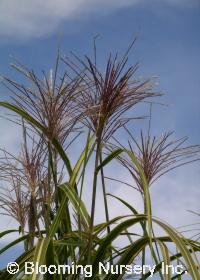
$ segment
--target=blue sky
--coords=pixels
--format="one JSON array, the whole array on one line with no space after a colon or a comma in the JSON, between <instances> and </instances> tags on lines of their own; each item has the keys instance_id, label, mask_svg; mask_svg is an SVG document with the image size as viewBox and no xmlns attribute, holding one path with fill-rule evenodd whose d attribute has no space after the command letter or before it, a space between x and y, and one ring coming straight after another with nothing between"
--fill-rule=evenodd
<instances>
[{"instance_id":1,"label":"blue sky","mask_svg":"<svg viewBox=\"0 0 200 280\"><path fill-rule=\"evenodd\" d=\"M200 19L200 0L194 0L118 0L104 1L80 0L76 1L52 0L47 1L1 0L0 5L0 73L15 78L19 79L9 65L12 60L11 55L26 65L38 71L42 69L48 70L53 66L58 45L62 48L60 53L67 54L72 51L81 55L87 54L92 55L92 43L94 35L100 35L97 41L98 65L103 68L105 59L110 51L123 53L137 34L139 39L129 57L129 62L133 64L138 61L140 65L137 75L146 77L158 76L159 85L154 89L161 90L165 95L159 100L169 105L169 107L155 106L153 110L153 132L157 133L165 130L175 129L177 137L188 135L192 144L200 143L200 132L199 128L200 114L200 81L199 77L200 69L200 37L199 33ZM188 208L195 211L199 211L200 187L199 165L195 164L187 170L187 176L185 168L169 175L162 180L162 187L155 186L152 190L153 205L155 210L155 215L165 218L172 224L176 224L177 219L183 224L197 219L186 212ZM4 131L0 141L0 146L15 151L15 147L18 137L16 128L1 119L0 126ZM8 98L6 90L0 85L1 100ZM116 205L114 212L119 213L124 210ZM5 220L3 224L10 227L12 222ZM116 192L120 195L120 186ZM196 195L191 196L190 191ZM126 199L129 194L124 194ZM160 199L162 204L157 203Z\"/></svg>"},{"instance_id":2,"label":"blue sky","mask_svg":"<svg viewBox=\"0 0 200 280\"><path fill-rule=\"evenodd\" d=\"M200 2L194 0L172 1L168 0L160 1L124 1L124 5L117 1L101 1L78 1L73 6L71 1L57 1L57 8L54 16L52 8L46 8L56 1L44 1L39 12L36 4L29 5L22 1L23 7L18 7L12 0L1 2L2 9L0 23L0 72L15 77L15 73L10 69L9 64L12 60L10 56L15 57L31 68L38 70L51 68L54 62L57 46L60 45L62 54L68 54L71 50L80 54L92 54L92 41L94 36L99 34L98 43L98 57L100 66L110 51L123 53L135 35L139 35L138 40L130 56L130 64L139 61L140 65L138 75L149 76L159 76L159 89L165 93L164 102L174 105L166 110L166 125L179 130L184 134L190 134L198 140L199 132L196 128L200 117L199 102L199 88L200 84L198 75L200 66L199 59L200 37L197 32L200 24ZM9 20L7 14L15 8L14 18ZM69 12L67 8L65 3L69 3ZM32 31L27 34L27 29ZM39 1L28 1L32 3Z\"/></svg>"}]
</instances>

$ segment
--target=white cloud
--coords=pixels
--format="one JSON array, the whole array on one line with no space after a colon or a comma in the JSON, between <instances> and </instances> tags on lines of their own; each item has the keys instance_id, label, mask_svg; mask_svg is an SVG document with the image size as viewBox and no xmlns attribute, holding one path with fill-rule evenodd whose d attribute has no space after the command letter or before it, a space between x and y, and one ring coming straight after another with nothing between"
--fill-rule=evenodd
<instances>
[{"instance_id":1,"label":"white cloud","mask_svg":"<svg viewBox=\"0 0 200 280\"><path fill-rule=\"evenodd\" d=\"M122 5L122 1L118 0L107 1L105 0L78 0L74 1L70 0L33 0L29 1L25 0L2 0L0 3L0 35L10 37L15 36L24 38L35 37L39 37L46 34L53 32L64 20L68 20L74 18L79 18L84 15L88 13L94 12L100 9L102 13L110 10L129 5L136 4L140 0L124 0Z\"/></svg>"},{"instance_id":2,"label":"white cloud","mask_svg":"<svg viewBox=\"0 0 200 280\"><path fill-rule=\"evenodd\" d=\"M46 0L40 1L42 0L0 0L0 35L2 38L23 39L35 38L50 34L58 29L58 28L64 21L72 19L79 19L86 16L91 16L97 13L101 15L114 10L124 7L132 6L143 3L144 0L95 0ZM197 1L195 0L165 0L166 3L178 5L191 4ZM152 0L152 2L157 1L161 0Z\"/></svg>"},{"instance_id":3,"label":"white cloud","mask_svg":"<svg viewBox=\"0 0 200 280\"><path fill-rule=\"evenodd\" d=\"M8 150L9 152L15 154L19 152L19 145L21 138L21 128L14 123L6 119L7 118L11 119L12 118L8 115L6 115L6 113L8 114L8 110L4 110L1 106L0 111L0 128L2 132L1 135L0 144L0 148Z\"/></svg>"}]
</instances>

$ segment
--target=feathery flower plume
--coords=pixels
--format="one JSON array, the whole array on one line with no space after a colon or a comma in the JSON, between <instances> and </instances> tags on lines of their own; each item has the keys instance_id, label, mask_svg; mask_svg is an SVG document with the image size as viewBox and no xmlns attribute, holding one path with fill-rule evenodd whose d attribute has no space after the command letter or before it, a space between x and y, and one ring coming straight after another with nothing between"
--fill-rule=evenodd
<instances>
[{"instance_id":1,"label":"feathery flower plume","mask_svg":"<svg viewBox=\"0 0 200 280\"><path fill-rule=\"evenodd\" d=\"M125 113L135 105L149 98L163 95L160 93L152 91L154 84L152 79L135 79L135 73L138 68L138 64L132 66L128 66L128 55L133 43L123 57L119 59L117 54L114 56L110 55L106 63L105 72L100 71L96 64L96 57L94 63L87 55L84 60L81 59L74 55L75 58L78 63L70 61L70 58L63 58L64 62L75 71L79 68L79 74L82 81L82 94L79 95L77 99L81 111L85 112L84 124L94 131L96 135L104 140L108 140L113 134L117 130L133 118L123 117ZM83 68L82 73L80 70L82 66Z\"/></svg>"},{"instance_id":2,"label":"feathery flower plume","mask_svg":"<svg viewBox=\"0 0 200 280\"><path fill-rule=\"evenodd\" d=\"M74 132L74 127L79 117L79 111L77 110L77 106L74 101L75 97L79 93L80 77L71 78L66 72L59 77L58 78L59 66L59 54L58 52L54 75L51 69L48 77L43 70L43 77L39 78L32 69L31 71L26 67L18 62L12 66L25 77L27 83L22 84L5 77L3 82L12 94L12 98L16 105L27 112L43 125L48 132L48 140L55 138L60 141L61 144L64 144L66 139L72 130Z\"/></svg>"},{"instance_id":3,"label":"feathery flower plume","mask_svg":"<svg viewBox=\"0 0 200 280\"><path fill-rule=\"evenodd\" d=\"M125 127L126 131L127 131L131 138L131 142L129 142L129 149L133 152L141 166L143 170L149 186L155 182L159 178L163 175L172 170L179 167L195 161L200 160L199 154L200 152L200 145L189 146L185 146L185 142L189 138L185 137L175 140L172 138L174 131L166 132L159 137L152 137L149 135L145 137L143 132L141 130L140 139L136 141L136 139L129 130ZM121 163L128 169L135 181L139 190L143 193L142 185L140 175L138 169L133 164L131 160L127 156L119 157Z\"/></svg>"}]
</instances>

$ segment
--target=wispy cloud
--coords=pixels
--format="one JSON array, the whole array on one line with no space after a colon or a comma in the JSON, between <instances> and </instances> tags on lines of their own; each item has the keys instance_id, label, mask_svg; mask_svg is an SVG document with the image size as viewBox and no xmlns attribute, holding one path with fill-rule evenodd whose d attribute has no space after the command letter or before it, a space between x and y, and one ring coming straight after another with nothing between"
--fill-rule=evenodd
<instances>
[{"instance_id":1,"label":"wispy cloud","mask_svg":"<svg viewBox=\"0 0 200 280\"><path fill-rule=\"evenodd\" d=\"M44 1L36 0L0 0L0 36L7 39L10 38L17 39L15 38L23 39L36 38L50 34L58 29L61 24L66 20L77 19L94 15L97 13L102 15L109 12L122 8L141 4L145 2L144 0L103 0L75 0L77 1L69 0L42 0ZM199 0L163 0L162 3L165 3L178 5L191 4ZM154 2L160 2L160 0L152 0L152 4Z\"/></svg>"},{"instance_id":2,"label":"wispy cloud","mask_svg":"<svg viewBox=\"0 0 200 280\"><path fill-rule=\"evenodd\" d=\"M0 149L5 149L9 150L10 153L18 153L19 151L19 150L15 148L18 147L20 145L21 137L21 127L17 126L15 123L8 120L6 118L11 119L11 116L7 114L9 113L8 110L5 110L1 108L0 111L0 128L3 133L1 134Z\"/></svg>"},{"instance_id":3,"label":"wispy cloud","mask_svg":"<svg viewBox=\"0 0 200 280\"><path fill-rule=\"evenodd\" d=\"M39 37L46 34L50 33L56 30L63 21L81 17L89 13L98 11L101 7L101 12L108 11L119 8L123 6L131 5L135 4L139 2L139 0L124 0L122 5L122 1L118 0L113 0L109 1L103 0L98 0L94 1L90 0L79 0L75 1L69 0L46 0L42 1L38 0L33 0L29 1L23 0L2 0L0 3L0 36L15 37L17 36L22 38Z\"/></svg>"}]
</instances>

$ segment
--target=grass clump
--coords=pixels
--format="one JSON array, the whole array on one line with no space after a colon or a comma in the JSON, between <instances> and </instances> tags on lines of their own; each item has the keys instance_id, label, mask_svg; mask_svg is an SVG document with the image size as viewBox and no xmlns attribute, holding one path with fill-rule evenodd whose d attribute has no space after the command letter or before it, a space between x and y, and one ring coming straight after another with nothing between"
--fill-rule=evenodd
<instances>
[{"instance_id":1,"label":"grass clump","mask_svg":"<svg viewBox=\"0 0 200 280\"><path fill-rule=\"evenodd\" d=\"M1 149L0 170L0 178L6 187L0 192L0 202L3 215L9 215L19 223L19 238L2 248L0 252L2 256L5 251L20 242L24 242L24 253L16 260L19 264L20 270L15 276L10 276L5 268L1 271L0 279L107 279L126 279L126 266L137 264L146 265L149 252L155 269L152 275L148 272L142 272L139 279L146 279L157 273L161 279L183 279L181 273L171 276L162 270L162 262L166 265L180 263L183 267L183 273L187 270L192 279L198 280L200 276L197 257L200 247L198 240L189 239L167 224L152 216L151 198L149 187L164 174L177 167L199 160L200 146L185 146L186 137L174 141L172 132L166 132L161 137L151 136L149 124L147 136L142 131L138 140L127 127L131 122L144 117L140 116L133 118L127 113L143 102L153 104L154 100L163 94L153 91L153 79L140 80L135 77L138 65L128 66L129 49L121 59L116 55L110 55L102 72L98 67L96 61L96 52L94 61L88 57L80 58L75 55L71 58L62 57L58 54L54 70L47 74L43 72L42 77L38 77L33 71L18 63L12 66L26 78L25 85L4 77L4 83L12 94L12 102L1 101L0 106L8 109L15 114L14 120L22 129L22 145L18 156L12 155L7 151ZM141 192L144 203L144 211L140 214L133 206L113 193L107 194L105 168L116 161L120 162L122 168L128 169L133 180L132 188ZM40 265L70 266L70 270L67 275L63 273L54 275L48 273L44 276L35 272L30 276L24 275L24 268L27 261ZM113 196L131 211L131 215L110 218L108 196ZM101 212L105 212L105 221L97 225L95 218L97 214L96 201L98 197L97 187L102 187L103 197ZM122 266L121 271L115 274L111 272L99 274L99 262L103 265L109 264L115 268ZM131 138L127 146L122 145L120 140L114 135L117 130L125 130ZM92 266L92 275L71 270L73 265ZM93 188L90 194L86 183L88 167L92 165L93 170L89 172ZM78 144L82 150L74 165L74 157L70 157L70 151L75 151ZM155 223L166 233L162 236L155 235L154 230ZM140 225L141 233L135 230L135 225ZM60 64L64 62L65 69L62 73ZM13 231L1 232L2 237ZM119 244L118 240L123 237L124 241ZM175 251L170 251L172 243ZM87 195L87 202L83 199Z\"/></svg>"}]
</instances>

